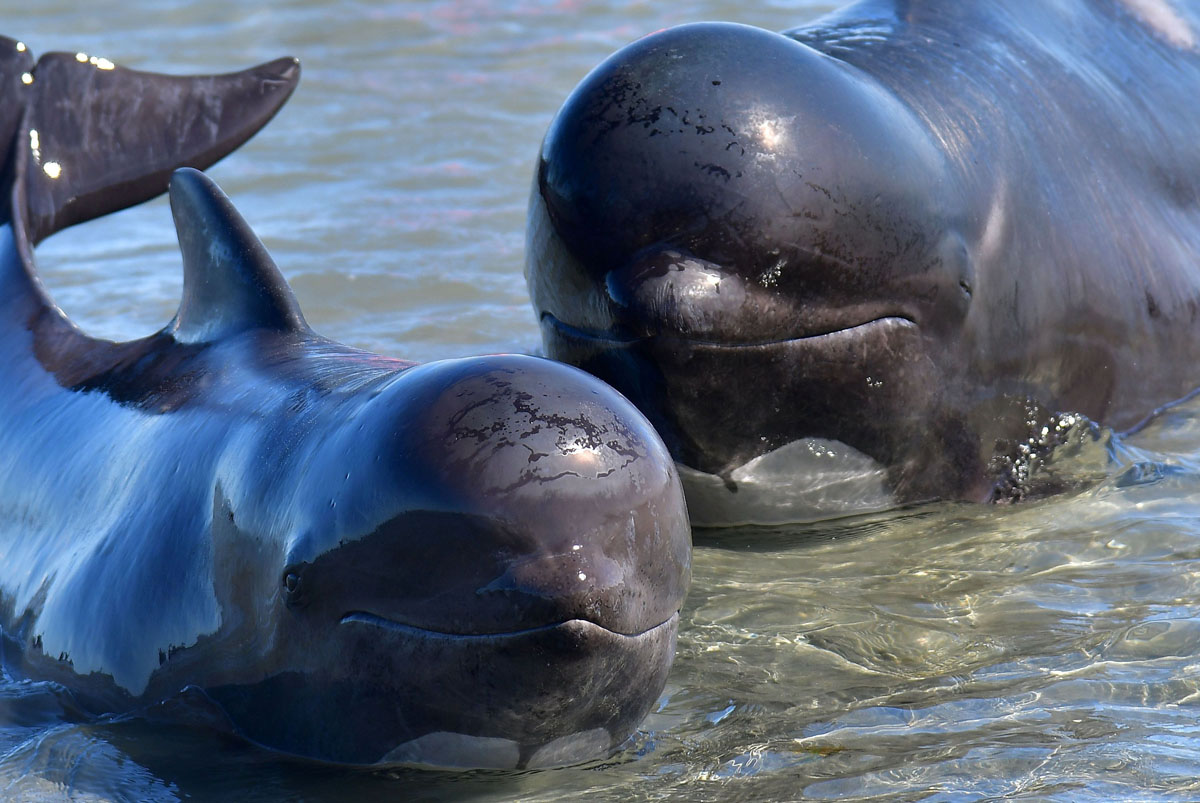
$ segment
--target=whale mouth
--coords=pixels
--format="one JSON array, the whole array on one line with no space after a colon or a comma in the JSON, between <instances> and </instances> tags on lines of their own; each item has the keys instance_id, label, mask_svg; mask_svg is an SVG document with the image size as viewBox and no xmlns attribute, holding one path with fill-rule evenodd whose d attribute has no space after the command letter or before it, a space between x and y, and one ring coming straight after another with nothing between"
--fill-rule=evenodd
<instances>
[{"instance_id":1,"label":"whale mouth","mask_svg":"<svg viewBox=\"0 0 1200 803\"><path fill-rule=\"evenodd\" d=\"M818 349L825 345L833 345L858 339L866 339L885 330L906 329L916 330L918 326L912 318L904 315L883 315L867 321L817 332L798 335L793 337L769 338L733 342L692 336L682 332L662 331L645 335L626 335L619 332L588 330L573 326L562 321L549 312L541 312L541 320L543 324L566 338L624 346L655 340L685 343L708 348L734 350L793 345Z\"/></svg>"},{"instance_id":2,"label":"whale mouth","mask_svg":"<svg viewBox=\"0 0 1200 803\"><path fill-rule=\"evenodd\" d=\"M414 672L425 686L395 732L402 735L377 757L363 763L376 767L415 765L453 769L528 769L566 766L609 756L634 730L656 700L674 656L680 616L678 612L638 634L624 635L582 618L522 630L488 634L456 634L425 629L360 610L345 614L340 622L390 656L399 651L425 662L425 669ZM379 709L385 716L395 705L383 704ZM420 708L430 702L432 711L423 716ZM428 667L440 664L446 671Z\"/></svg>"},{"instance_id":3,"label":"whale mouth","mask_svg":"<svg viewBox=\"0 0 1200 803\"><path fill-rule=\"evenodd\" d=\"M699 340L680 332L628 338L621 331L589 331L566 324L545 312L541 319L544 346L548 357L572 364L606 380L638 406L662 436L677 463L726 480L737 467L786 444L805 438L820 438L848 445L883 465L890 465L900 433L908 432L935 400L940 385L924 331L913 318L890 312L838 328L749 342Z\"/></svg>"},{"instance_id":4,"label":"whale mouth","mask_svg":"<svg viewBox=\"0 0 1200 803\"><path fill-rule=\"evenodd\" d=\"M472 641L491 642L517 638L560 630L594 629L616 637L638 639L669 624L678 618L678 611L663 621L635 633L623 633L612 630L589 620L575 618L530 628L492 633L454 633L424 628L363 611L351 611L342 616L339 625L364 625L383 629L393 633L415 638L468 643Z\"/></svg>"},{"instance_id":5,"label":"whale mouth","mask_svg":"<svg viewBox=\"0 0 1200 803\"><path fill-rule=\"evenodd\" d=\"M245 682L205 689L245 738L279 751L338 764L376 767L404 764L463 769L523 769L560 766L603 758L632 733L659 697L676 651L679 612L637 635L622 635L586 620L569 618L553 624L492 634L457 634L422 628L358 608L332 620L341 626L302 647L320 669L308 673L288 668Z\"/></svg>"}]
</instances>

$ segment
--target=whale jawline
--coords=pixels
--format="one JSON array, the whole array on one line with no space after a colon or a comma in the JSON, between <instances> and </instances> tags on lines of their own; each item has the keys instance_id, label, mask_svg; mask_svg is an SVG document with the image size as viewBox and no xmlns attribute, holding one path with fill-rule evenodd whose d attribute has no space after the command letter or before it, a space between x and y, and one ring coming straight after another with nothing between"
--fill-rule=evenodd
<instances>
[{"instance_id":1,"label":"whale jawline","mask_svg":"<svg viewBox=\"0 0 1200 803\"><path fill-rule=\"evenodd\" d=\"M664 620L637 633L620 633L589 620L574 618L525 629L492 633L465 634L440 631L419 627L364 611L351 611L342 616L339 625L362 625L379 628L399 634L420 638L461 642L480 641L497 641L553 631L559 629L582 628L593 628L619 638L637 639L669 624L678 617L678 612Z\"/></svg>"}]
</instances>

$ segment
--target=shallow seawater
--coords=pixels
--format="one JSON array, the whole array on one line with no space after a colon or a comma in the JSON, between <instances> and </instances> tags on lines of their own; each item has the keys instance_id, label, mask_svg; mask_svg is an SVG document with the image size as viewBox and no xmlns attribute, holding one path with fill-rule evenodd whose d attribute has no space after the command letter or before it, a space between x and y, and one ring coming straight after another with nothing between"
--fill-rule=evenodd
<instances>
[{"instance_id":1,"label":"shallow seawater","mask_svg":"<svg viewBox=\"0 0 1200 803\"><path fill-rule=\"evenodd\" d=\"M934 505L801 526L697 531L693 586L681 622L678 658L657 709L625 750L606 762L541 772L357 771L279 758L211 728L169 725L147 718L96 719L56 685L0 678L0 799L25 801L684 800L781 800L1200 799L1200 435L1200 403L1170 411L1136 437L1086 441L1055 469L1089 478L1072 492L1012 506ZM539 337L521 278L524 212L538 143L553 112L586 72L618 46L668 24L720 18L780 29L827 11L828 3L618 2L361 0L74 2L51 0L10 7L3 33L21 38L35 51L79 50L143 69L181 72L230 70L288 53L302 58L305 73L296 95L263 133L211 171L273 252L316 330L352 344L418 360L496 351L536 351ZM180 265L168 208L161 200L57 235L37 251L47 284L60 306L94 334L123 338L148 334L171 318L180 295Z\"/></svg>"}]
</instances>

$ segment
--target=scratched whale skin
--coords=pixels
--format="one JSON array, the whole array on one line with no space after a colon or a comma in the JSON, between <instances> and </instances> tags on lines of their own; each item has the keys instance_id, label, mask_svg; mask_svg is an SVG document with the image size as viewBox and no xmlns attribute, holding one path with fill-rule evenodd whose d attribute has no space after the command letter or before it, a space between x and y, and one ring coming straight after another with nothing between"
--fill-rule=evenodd
<instances>
[{"instance_id":1,"label":"scratched whale skin","mask_svg":"<svg viewBox=\"0 0 1200 803\"><path fill-rule=\"evenodd\" d=\"M205 174L178 164L216 159L264 123L295 85L296 65L289 59L233 77L177 79L45 56L33 70L14 41L4 40L10 197L0 234L0 653L7 674L61 682L92 712L160 711L220 725L273 750L332 762L512 768L560 765L605 755L629 737L661 692L674 654L678 615L690 576L690 531L678 476L664 445L641 414L610 387L573 367L534 357L499 355L419 365L345 347L312 332L270 256L226 197ZM89 338L49 301L36 277L32 244L63 226L135 203L162 190L167 178L184 267L184 293L176 318L148 338L118 343ZM125 108L124 142L80 132ZM172 98L209 111L202 126L172 104ZM139 136L150 141L144 150L124 146Z\"/></svg>"}]
</instances>

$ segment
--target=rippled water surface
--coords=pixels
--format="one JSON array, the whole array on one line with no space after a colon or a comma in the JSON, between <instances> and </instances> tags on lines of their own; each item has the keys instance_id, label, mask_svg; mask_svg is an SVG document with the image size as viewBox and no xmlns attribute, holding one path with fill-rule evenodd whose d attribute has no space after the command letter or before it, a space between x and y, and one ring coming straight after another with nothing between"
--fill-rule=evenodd
<instances>
[{"instance_id":1,"label":"rippled water surface","mask_svg":"<svg viewBox=\"0 0 1200 803\"><path fill-rule=\"evenodd\" d=\"M1200 766L1200 407L1170 413L1133 439L1087 438L1061 460L1061 471L1098 480L1051 500L1009 507L941 505L803 527L696 532L695 579L682 621L678 658L658 708L625 752L591 766L527 773L358 772L277 758L209 729L89 717L59 687L0 678L0 800L247 800L252 801L455 800L776 800L1199 799ZM292 101L263 133L211 171L273 251L315 329L352 344L420 360L485 352L536 350L539 340L521 276L524 211L537 145L552 113L587 70L627 41L669 24L716 17L780 29L829 9L824 3L542 1L262 2L5 2L5 31L37 51L78 50L159 72L224 71L290 53L303 59L304 78ZM180 293L180 265L168 209L162 200L55 236L37 254L58 303L94 334L124 338L148 334L172 316Z\"/></svg>"}]
</instances>

